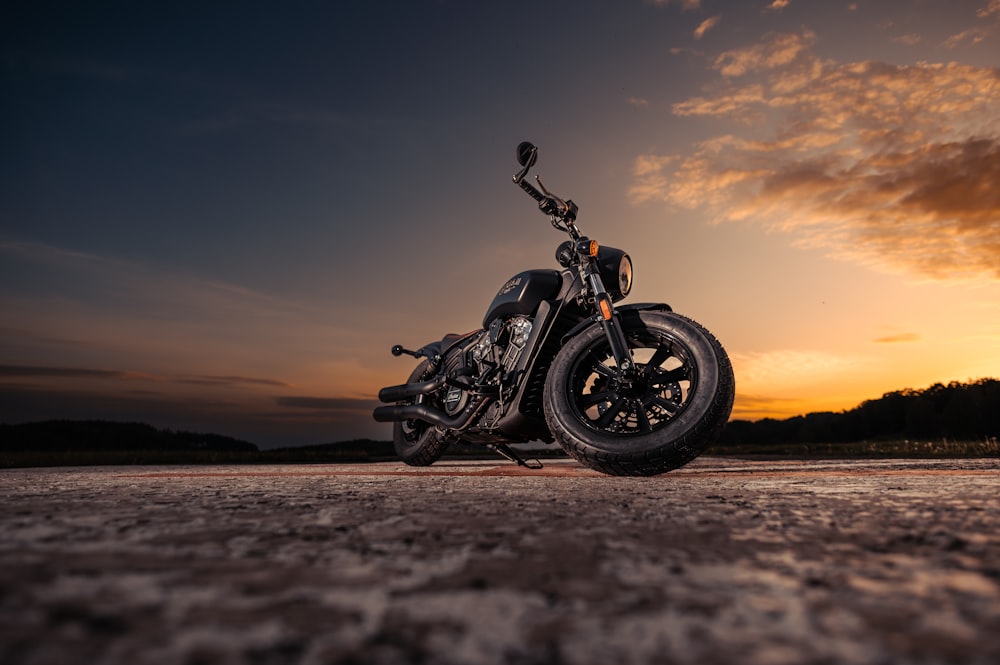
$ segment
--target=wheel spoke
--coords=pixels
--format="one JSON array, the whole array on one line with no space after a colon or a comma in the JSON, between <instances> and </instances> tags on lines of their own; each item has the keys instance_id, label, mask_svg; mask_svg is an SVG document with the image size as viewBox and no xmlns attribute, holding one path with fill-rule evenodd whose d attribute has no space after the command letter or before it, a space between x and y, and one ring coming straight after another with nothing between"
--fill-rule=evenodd
<instances>
[{"instance_id":1,"label":"wheel spoke","mask_svg":"<svg viewBox=\"0 0 1000 665\"><path fill-rule=\"evenodd\" d=\"M672 346L661 344L654 353L646 364L645 370L647 374L650 373L660 366L671 354Z\"/></svg>"},{"instance_id":2,"label":"wheel spoke","mask_svg":"<svg viewBox=\"0 0 1000 665\"><path fill-rule=\"evenodd\" d=\"M617 378L614 370L601 362L596 362L591 369L595 373L606 378Z\"/></svg>"},{"instance_id":3,"label":"wheel spoke","mask_svg":"<svg viewBox=\"0 0 1000 665\"><path fill-rule=\"evenodd\" d=\"M633 403L639 430L643 432L651 432L652 428L646 411L646 407L642 400L635 400Z\"/></svg>"},{"instance_id":4,"label":"wheel spoke","mask_svg":"<svg viewBox=\"0 0 1000 665\"><path fill-rule=\"evenodd\" d=\"M611 369L604 364L604 360L608 357L602 354L600 355L592 349L584 358L579 366L585 373L589 371L607 377L612 377Z\"/></svg>"},{"instance_id":5,"label":"wheel spoke","mask_svg":"<svg viewBox=\"0 0 1000 665\"><path fill-rule=\"evenodd\" d=\"M687 365L683 365L672 370L656 374L655 379L654 386L666 383L672 383L689 379Z\"/></svg>"},{"instance_id":6,"label":"wheel spoke","mask_svg":"<svg viewBox=\"0 0 1000 665\"><path fill-rule=\"evenodd\" d=\"M668 414L673 415L677 413L680 407L679 405L671 401L666 400L661 397L656 397L652 400L652 404L668 412Z\"/></svg>"},{"instance_id":7,"label":"wheel spoke","mask_svg":"<svg viewBox=\"0 0 1000 665\"><path fill-rule=\"evenodd\" d=\"M600 392L582 396L578 403L581 408L585 409L594 406L603 402L613 402L617 397L617 393L610 391L602 391Z\"/></svg>"},{"instance_id":8,"label":"wheel spoke","mask_svg":"<svg viewBox=\"0 0 1000 665\"><path fill-rule=\"evenodd\" d=\"M595 423L599 428L605 428L609 426L621 412L626 405L628 400L620 396L601 416Z\"/></svg>"}]
</instances>

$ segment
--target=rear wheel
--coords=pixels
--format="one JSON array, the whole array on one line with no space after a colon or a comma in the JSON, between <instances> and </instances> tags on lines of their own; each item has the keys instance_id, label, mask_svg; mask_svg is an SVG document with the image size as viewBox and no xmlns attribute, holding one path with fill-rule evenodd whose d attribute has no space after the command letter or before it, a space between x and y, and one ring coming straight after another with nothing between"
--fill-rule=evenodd
<instances>
[{"instance_id":1,"label":"rear wheel","mask_svg":"<svg viewBox=\"0 0 1000 665\"><path fill-rule=\"evenodd\" d=\"M447 448L447 443L435 426L420 420L395 421L393 429L393 440L395 452L404 463L413 466L429 466L439 459ZM412 372L407 382L411 383L427 380L433 375L428 361L424 360ZM426 403L431 397L422 395L398 404L405 404Z\"/></svg>"},{"instance_id":2,"label":"rear wheel","mask_svg":"<svg viewBox=\"0 0 1000 665\"><path fill-rule=\"evenodd\" d=\"M663 473L686 464L719 438L732 409L735 384L731 364L723 347L705 328L685 317L669 312L627 311L622 314L622 327L637 371L630 377L623 377L617 369L606 336L599 326L590 327L568 342L557 355L550 368L544 391L545 416L551 432L566 452L585 465L608 474L637 476Z\"/></svg>"}]
</instances>

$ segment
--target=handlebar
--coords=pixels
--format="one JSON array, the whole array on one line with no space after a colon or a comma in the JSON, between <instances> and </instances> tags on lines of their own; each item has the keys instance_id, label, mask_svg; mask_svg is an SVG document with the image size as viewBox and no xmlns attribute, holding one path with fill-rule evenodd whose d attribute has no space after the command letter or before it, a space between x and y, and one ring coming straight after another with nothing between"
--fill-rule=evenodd
<instances>
[{"instance_id":1,"label":"handlebar","mask_svg":"<svg viewBox=\"0 0 1000 665\"><path fill-rule=\"evenodd\" d=\"M543 213L555 216L567 221L572 221L576 219L578 208L571 200L564 200L550 193L536 174L535 178L541 190L537 189L529 182L524 179L528 168L525 168L522 172L514 176L513 180L521 189L539 203L539 207Z\"/></svg>"},{"instance_id":2,"label":"handlebar","mask_svg":"<svg viewBox=\"0 0 1000 665\"><path fill-rule=\"evenodd\" d=\"M517 183L521 189L534 199L541 204L545 201L545 196L528 182L522 179Z\"/></svg>"}]
</instances>

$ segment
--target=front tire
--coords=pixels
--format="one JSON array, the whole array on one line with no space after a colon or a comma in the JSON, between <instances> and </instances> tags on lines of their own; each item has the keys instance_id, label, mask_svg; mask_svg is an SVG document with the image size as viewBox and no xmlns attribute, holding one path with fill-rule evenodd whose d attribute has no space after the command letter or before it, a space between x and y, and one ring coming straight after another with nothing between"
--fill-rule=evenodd
<instances>
[{"instance_id":1,"label":"front tire","mask_svg":"<svg viewBox=\"0 0 1000 665\"><path fill-rule=\"evenodd\" d=\"M447 442L435 426L420 420L395 421L393 428L393 441L395 452L405 464L412 466L429 466L440 458L447 447ZM427 380L433 375L428 361L424 360L414 370L409 377L407 383ZM428 400L428 396L419 396L400 404L413 404L421 400Z\"/></svg>"},{"instance_id":2,"label":"front tire","mask_svg":"<svg viewBox=\"0 0 1000 665\"><path fill-rule=\"evenodd\" d=\"M730 415L734 398L735 382L730 361L719 341L699 324L674 312L626 311L621 314L622 328L637 370L630 382L620 378L607 339L601 327L594 325L573 338L559 352L551 365L544 389L544 411L549 429L564 450L584 465L611 475L646 476L664 473L688 463L718 439Z\"/></svg>"}]
</instances>

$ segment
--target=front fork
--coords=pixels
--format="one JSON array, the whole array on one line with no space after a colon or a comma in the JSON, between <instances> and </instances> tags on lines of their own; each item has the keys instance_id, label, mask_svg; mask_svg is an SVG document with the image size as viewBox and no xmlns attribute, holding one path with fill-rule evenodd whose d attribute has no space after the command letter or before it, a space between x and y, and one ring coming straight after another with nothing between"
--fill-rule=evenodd
<instances>
[{"instance_id":1,"label":"front fork","mask_svg":"<svg viewBox=\"0 0 1000 665\"><path fill-rule=\"evenodd\" d=\"M607 292L600 278L588 261L580 268L595 297L595 305L602 329L608 341L617 367L623 378L630 378L634 372L634 362L625 337L621 322L614 309L611 297Z\"/></svg>"}]
</instances>

